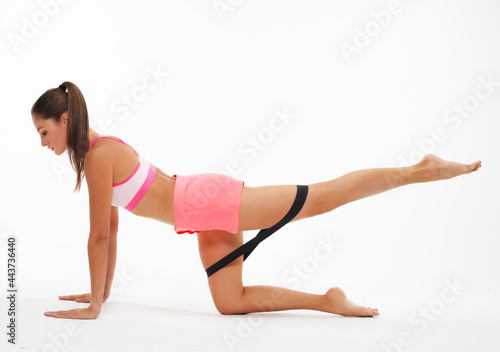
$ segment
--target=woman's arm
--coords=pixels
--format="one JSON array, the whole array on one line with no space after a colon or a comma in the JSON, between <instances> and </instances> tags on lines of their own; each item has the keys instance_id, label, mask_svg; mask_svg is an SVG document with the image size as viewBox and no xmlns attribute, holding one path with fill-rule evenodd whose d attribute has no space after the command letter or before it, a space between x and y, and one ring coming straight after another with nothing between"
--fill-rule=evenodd
<instances>
[{"instance_id":1,"label":"woman's arm","mask_svg":"<svg viewBox=\"0 0 500 352\"><path fill-rule=\"evenodd\" d=\"M116 264L117 252L117 243L118 221L118 208L114 206L111 207L110 224L110 232L108 246L108 259L107 266L106 279L104 293L103 302L107 300L111 293L111 289L113 281Z\"/></svg>"},{"instance_id":2,"label":"woman's arm","mask_svg":"<svg viewBox=\"0 0 500 352\"><path fill-rule=\"evenodd\" d=\"M88 242L88 253L91 284L91 291L90 304L87 308L64 311L52 312L46 312L45 315L61 318L94 319L99 315L103 300L108 260L108 250L110 234L111 203L112 193L113 163L112 157L108 151L102 148L95 147L86 155L84 170L88 186L89 196L90 232Z\"/></svg>"},{"instance_id":3,"label":"woman's arm","mask_svg":"<svg viewBox=\"0 0 500 352\"><path fill-rule=\"evenodd\" d=\"M89 194L90 232L88 242L88 252L91 283L91 288L90 309L99 314L103 300L108 260L108 250L110 231L113 166L113 161L109 152L103 148L95 148L90 155L87 155L85 162L85 176L87 181Z\"/></svg>"},{"instance_id":4,"label":"woman's arm","mask_svg":"<svg viewBox=\"0 0 500 352\"><path fill-rule=\"evenodd\" d=\"M117 252L117 243L118 221L118 208L114 206L111 207L110 224L110 232L108 246L108 259L107 266L106 279L103 298L104 303L110 296L116 264ZM64 300L72 300L81 303L90 303L91 293L86 293L84 294L79 294L59 296L59 299Z\"/></svg>"}]
</instances>

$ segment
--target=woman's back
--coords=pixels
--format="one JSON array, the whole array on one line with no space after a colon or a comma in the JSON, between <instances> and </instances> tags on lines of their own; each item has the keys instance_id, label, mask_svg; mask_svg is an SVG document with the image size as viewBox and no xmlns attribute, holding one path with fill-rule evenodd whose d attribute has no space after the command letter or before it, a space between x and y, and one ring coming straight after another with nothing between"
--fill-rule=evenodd
<instances>
[{"instance_id":1,"label":"woman's back","mask_svg":"<svg viewBox=\"0 0 500 352\"><path fill-rule=\"evenodd\" d=\"M122 207L130 211L136 215L147 217L171 224L174 224L173 209L173 190L176 179L165 174L151 163L145 159L132 147L117 137L111 136L97 135L90 143L90 148L86 157L92 157L92 151L97 148L106 148L106 152L112 153L114 162L113 169L113 180L112 205Z\"/></svg>"}]
</instances>

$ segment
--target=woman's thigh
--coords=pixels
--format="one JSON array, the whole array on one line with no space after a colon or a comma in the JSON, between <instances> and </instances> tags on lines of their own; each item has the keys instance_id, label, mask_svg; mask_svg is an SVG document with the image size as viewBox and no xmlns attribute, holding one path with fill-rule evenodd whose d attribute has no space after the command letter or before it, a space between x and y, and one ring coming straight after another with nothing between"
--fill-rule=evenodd
<instances>
[{"instance_id":1,"label":"woman's thigh","mask_svg":"<svg viewBox=\"0 0 500 352\"><path fill-rule=\"evenodd\" d=\"M209 287L216 306L220 310L222 304L227 304L232 299L236 300L240 298L243 290L242 276L243 256L241 256L229 264L212 275L208 280ZM203 231L197 234L200 257L204 270L243 244L243 232L241 231L235 234L220 230L211 230L209 231Z\"/></svg>"},{"instance_id":2,"label":"woman's thigh","mask_svg":"<svg viewBox=\"0 0 500 352\"><path fill-rule=\"evenodd\" d=\"M240 231L256 230L268 228L274 225L284 217L290 209L294 201L297 194L297 185L276 185L272 186L251 187L244 186L241 200L239 226ZM321 205L323 189L324 187L322 183L308 185L309 188L307 198L300 212L292 221L294 221L317 215L324 212Z\"/></svg>"}]
</instances>

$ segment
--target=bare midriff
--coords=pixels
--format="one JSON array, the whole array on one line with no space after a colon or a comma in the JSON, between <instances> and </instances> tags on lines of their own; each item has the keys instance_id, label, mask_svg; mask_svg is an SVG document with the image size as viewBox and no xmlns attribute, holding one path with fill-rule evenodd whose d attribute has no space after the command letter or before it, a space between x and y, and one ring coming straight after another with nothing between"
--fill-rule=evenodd
<instances>
[{"instance_id":1,"label":"bare midriff","mask_svg":"<svg viewBox=\"0 0 500 352\"><path fill-rule=\"evenodd\" d=\"M164 173L157 167L153 181L148 191L137 205L132 211L132 214L153 219L172 225L174 225L173 197L176 178L170 176Z\"/></svg>"}]
</instances>

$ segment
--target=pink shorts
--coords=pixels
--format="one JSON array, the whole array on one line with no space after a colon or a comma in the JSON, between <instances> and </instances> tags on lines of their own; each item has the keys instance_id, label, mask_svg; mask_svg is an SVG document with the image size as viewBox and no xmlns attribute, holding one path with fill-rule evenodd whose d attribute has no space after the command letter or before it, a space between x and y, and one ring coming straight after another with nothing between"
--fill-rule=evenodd
<instances>
[{"instance_id":1,"label":"pink shorts","mask_svg":"<svg viewBox=\"0 0 500 352\"><path fill-rule=\"evenodd\" d=\"M240 204L244 182L222 174L214 173L205 173L185 176L175 175L176 179L174 191L174 212L175 224L174 229L178 234L187 233L191 234L206 230L223 230L232 233L238 233Z\"/></svg>"}]
</instances>

